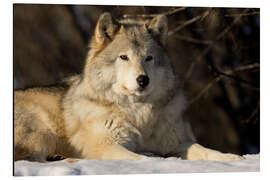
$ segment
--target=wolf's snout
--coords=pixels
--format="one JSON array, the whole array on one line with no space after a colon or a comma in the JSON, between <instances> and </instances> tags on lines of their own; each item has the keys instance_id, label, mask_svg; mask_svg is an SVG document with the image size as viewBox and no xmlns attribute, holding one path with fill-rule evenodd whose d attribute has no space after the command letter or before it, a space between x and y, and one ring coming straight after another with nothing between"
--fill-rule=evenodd
<instances>
[{"instance_id":1,"label":"wolf's snout","mask_svg":"<svg viewBox=\"0 0 270 180\"><path fill-rule=\"evenodd\" d=\"M142 88L145 88L149 83L149 77L145 75L139 75L136 80L137 80L138 85Z\"/></svg>"}]
</instances>

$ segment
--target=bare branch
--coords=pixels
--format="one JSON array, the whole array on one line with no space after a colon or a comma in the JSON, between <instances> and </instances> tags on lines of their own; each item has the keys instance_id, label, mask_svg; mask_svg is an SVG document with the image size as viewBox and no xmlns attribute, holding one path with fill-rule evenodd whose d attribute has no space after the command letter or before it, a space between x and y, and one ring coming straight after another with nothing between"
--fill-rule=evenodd
<instances>
[{"instance_id":1,"label":"bare branch","mask_svg":"<svg viewBox=\"0 0 270 180\"><path fill-rule=\"evenodd\" d=\"M168 32L168 36L170 36L174 34L182 29L187 26L193 23L203 19L207 16L209 15L210 11L211 10L208 10L206 11L201 15L195 17L185 22L179 26L172 30Z\"/></svg>"},{"instance_id":2,"label":"bare branch","mask_svg":"<svg viewBox=\"0 0 270 180\"><path fill-rule=\"evenodd\" d=\"M160 14L165 15L167 16L172 15L185 10L187 7L180 7L182 8L177 8L164 13L158 14L139 14L141 15L133 14L125 14L124 13L123 18L152 18L157 16L158 15L162 15Z\"/></svg>"},{"instance_id":3,"label":"bare branch","mask_svg":"<svg viewBox=\"0 0 270 180\"><path fill-rule=\"evenodd\" d=\"M244 120L244 123L249 124L247 123L251 123L250 122L255 116L258 112L259 110L260 105L259 102L256 108L251 114L248 119ZM254 123L254 122L253 121L253 123Z\"/></svg>"},{"instance_id":4,"label":"bare branch","mask_svg":"<svg viewBox=\"0 0 270 180\"><path fill-rule=\"evenodd\" d=\"M183 85L186 81L191 75L196 64L197 63L199 63L203 57L207 54L212 47L212 44L214 43L210 43L210 45L205 49L203 51L197 58L196 60L192 62L189 68L183 81Z\"/></svg>"},{"instance_id":5,"label":"bare branch","mask_svg":"<svg viewBox=\"0 0 270 180\"><path fill-rule=\"evenodd\" d=\"M237 72L250 70L259 68L261 66L257 63L252 64L243 66L241 66L233 70L226 70L225 73L228 74L232 74Z\"/></svg>"},{"instance_id":6,"label":"bare branch","mask_svg":"<svg viewBox=\"0 0 270 180\"><path fill-rule=\"evenodd\" d=\"M171 11L169 11L165 13L162 14L168 16L171 15L172 15L185 10L187 7L184 7L180 8L174 9Z\"/></svg>"},{"instance_id":7,"label":"bare branch","mask_svg":"<svg viewBox=\"0 0 270 180\"><path fill-rule=\"evenodd\" d=\"M184 82L190 77L193 71L195 64L200 62L204 56L208 53L210 49L214 46L215 42L216 42L223 38L232 28L241 18L243 16L238 16L232 23L232 24L225 29L218 35L213 43L209 44L209 45L195 61L193 61L188 70L186 76L184 80ZM242 12L245 13L250 9L246 9Z\"/></svg>"},{"instance_id":8,"label":"bare branch","mask_svg":"<svg viewBox=\"0 0 270 180\"><path fill-rule=\"evenodd\" d=\"M259 15L260 15L260 12L252 12L250 13L235 14L230 14L224 16L226 17L232 17L245 16Z\"/></svg>"},{"instance_id":9,"label":"bare branch","mask_svg":"<svg viewBox=\"0 0 270 180\"><path fill-rule=\"evenodd\" d=\"M244 80L238 77L232 76L231 74L227 74L223 72L218 72L219 75L232 79L239 83L246 84L247 86L251 86L253 88L258 89L260 88L256 87L256 85L251 82L250 82L246 80Z\"/></svg>"},{"instance_id":10,"label":"bare branch","mask_svg":"<svg viewBox=\"0 0 270 180\"><path fill-rule=\"evenodd\" d=\"M189 106L191 105L203 96L216 82L220 81L221 77L219 76L217 77L209 83L207 85L203 90L201 90L199 94L189 102L188 106Z\"/></svg>"},{"instance_id":11,"label":"bare branch","mask_svg":"<svg viewBox=\"0 0 270 180\"><path fill-rule=\"evenodd\" d=\"M257 87L251 82L244 80L238 77L236 77L231 75L237 72L245 71L250 70L257 68L261 67L260 66L260 65L256 63L254 64L253 64L242 66L232 70L228 70L224 72L219 71L217 72L219 75L227 77L236 81L239 83L241 83L246 84L246 85L256 89L260 89Z\"/></svg>"},{"instance_id":12,"label":"bare branch","mask_svg":"<svg viewBox=\"0 0 270 180\"><path fill-rule=\"evenodd\" d=\"M250 85L250 82L243 80L232 76L230 75L236 72L251 70L255 68L259 68L260 66L259 64L255 63L256 64L245 65L247 66L242 66L238 68L233 70L228 70L224 72L226 73L219 72L219 75L205 86L198 94L198 95L193 98L188 105L189 106L191 105L203 96L213 85L221 80L222 76L224 77L228 77L237 81L242 85L243 85L254 90L260 91L259 90L259 88L255 87Z\"/></svg>"},{"instance_id":13,"label":"bare branch","mask_svg":"<svg viewBox=\"0 0 270 180\"><path fill-rule=\"evenodd\" d=\"M202 40L196 39L189 37L179 35L175 35L176 38L178 39L192 43L199 44L203 44L207 45L212 43L212 41L210 41L204 40L206 41Z\"/></svg>"}]
</instances>

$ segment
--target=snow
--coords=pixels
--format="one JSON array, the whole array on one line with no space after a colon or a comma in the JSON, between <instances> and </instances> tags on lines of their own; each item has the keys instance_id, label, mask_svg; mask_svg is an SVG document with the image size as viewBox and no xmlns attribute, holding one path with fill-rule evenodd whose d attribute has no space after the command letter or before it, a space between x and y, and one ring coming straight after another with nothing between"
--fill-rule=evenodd
<instances>
[{"instance_id":1,"label":"snow","mask_svg":"<svg viewBox=\"0 0 270 180\"><path fill-rule=\"evenodd\" d=\"M150 157L145 159L139 160L81 160L74 163L70 163L58 161L44 163L25 161L24 160L15 162L14 165L14 176L43 176L66 175L86 175L109 174L133 174L176 173L194 173L217 172L254 172L259 171L260 163L260 155L258 154L256 155L244 155L245 159L240 161L219 162L215 161L197 161L183 160L179 158L172 157L170 158Z\"/></svg>"}]
</instances>

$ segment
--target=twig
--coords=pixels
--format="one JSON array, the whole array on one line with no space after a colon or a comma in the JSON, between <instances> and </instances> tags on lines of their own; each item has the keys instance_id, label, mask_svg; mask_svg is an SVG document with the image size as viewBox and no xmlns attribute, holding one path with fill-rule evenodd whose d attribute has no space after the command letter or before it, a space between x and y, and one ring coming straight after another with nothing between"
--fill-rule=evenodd
<instances>
[{"instance_id":1,"label":"twig","mask_svg":"<svg viewBox=\"0 0 270 180\"><path fill-rule=\"evenodd\" d=\"M160 14L165 15L167 16L172 15L185 10L187 7L182 7L180 8L174 9L170 11L164 13L158 14L139 14L141 15L133 14L124 14L123 17L126 18L139 18L137 17L144 18L152 18L157 16L158 15L162 15Z\"/></svg>"},{"instance_id":2,"label":"twig","mask_svg":"<svg viewBox=\"0 0 270 180\"><path fill-rule=\"evenodd\" d=\"M162 14L168 16L171 15L172 15L179 12L183 11L188 7L183 7L181 8L174 9L171 11L169 11L165 13Z\"/></svg>"},{"instance_id":3,"label":"twig","mask_svg":"<svg viewBox=\"0 0 270 180\"><path fill-rule=\"evenodd\" d=\"M253 64L242 66L232 70L228 70L224 72L218 71L216 72L220 75L227 77L236 81L240 83L246 84L247 86L251 86L252 88L259 89L258 87L251 82L244 80L238 77L233 76L231 75L237 72L245 71L250 70L257 68L261 67L260 66L259 64L255 63Z\"/></svg>"},{"instance_id":4,"label":"twig","mask_svg":"<svg viewBox=\"0 0 270 180\"><path fill-rule=\"evenodd\" d=\"M204 40L206 41L202 40L196 39L189 37L182 36L178 35L175 35L176 38L182 40L193 43L198 44L206 44L207 45L212 43L213 42L209 41Z\"/></svg>"},{"instance_id":5,"label":"twig","mask_svg":"<svg viewBox=\"0 0 270 180\"><path fill-rule=\"evenodd\" d=\"M203 90L201 90L199 94L189 102L188 106L192 105L192 104L203 96L213 85L219 81L220 81L221 77L219 76L217 77L209 83L207 85Z\"/></svg>"},{"instance_id":6,"label":"twig","mask_svg":"<svg viewBox=\"0 0 270 180\"><path fill-rule=\"evenodd\" d=\"M249 117L249 118L244 121L244 123L249 124L247 123L251 123L250 122L255 116L258 112L259 110L259 106L260 108L259 102L256 108Z\"/></svg>"},{"instance_id":7,"label":"twig","mask_svg":"<svg viewBox=\"0 0 270 180\"><path fill-rule=\"evenodd\" d=\"M223 72L218 72L219 75L232 79L239 83L242 83L248 85L246 86L250 86L254 88L258 88L258 89L260 88L256 87L256 85L249 81L241 79L241 78L233 76L229 74L227 74Z\"/></svg>"},{"instance_id":8,"label":"twig","mask_svg":"<svg viewBox=\"0 0 270 180\"><path fill-rule=\"evenodd\" d=\"M201 15L195 17L187 21L174 29L168 32L168 36L170 36L174 34L182 29L187 26L195 22L203 19L207 16L209 15L210 11L211 10L208 10L206 11Z\"/></svg>"},{"instance_id":9,"label":"twig","mask_svg":"<svg viewBox=\"0 0 270 180\"><path fill-rule=\"evenodd\" d=\"M214 45L214 43L218 41L225 36L225 34L229 32L236 23L240 20L242 16L238 16L233 22L232 24L225 29L216 37L215 41L210 44L209 45L195 61L193 61L188 70L185 79L184 77L184 82L190 77L193 71L195 64L200 62L202 59L209 51ZM246 9L242 12L245 13L249 10L247 9Z\"/></svg>"},{"instance_id":10,"label":"twig","mask_svg":"<svg viewBox=\"0 0 270 180\"><path fill-rule=\"evenodd\" d=\"M230 14L224 16L226 17L232 17L245 16L258 15L261 13L259 12L250 12L252 13L248 13L236 14Z\"/></svg>"},{"instance_id":11,"label":"twig","mask_svg":"<svg viewBox=\"0 0 270 180\"><path fill-rule=\"evenodd\" d=\"M203 50L203 51L194 62L192 62L189 68L183 81L183 85L186 81L191 75L196 64L197 63L199 63L203 57L207 54L212 47L212 43L213 44L212 42L207 48Z\"/></svg>"},{"instance_id":12,"label":"twig","mask_svg":"<svg viewBox=\"0 0 270 180\"><path fill-rule=\"evenodd\" d=\"M261 66L257 63L253 63L255 64L245 65L246 66L241 66L233 70L226 70L225 73L228 74L232 74L237 72L250 70L255 69L260 67Z\"/></svg>"}]
</instances>

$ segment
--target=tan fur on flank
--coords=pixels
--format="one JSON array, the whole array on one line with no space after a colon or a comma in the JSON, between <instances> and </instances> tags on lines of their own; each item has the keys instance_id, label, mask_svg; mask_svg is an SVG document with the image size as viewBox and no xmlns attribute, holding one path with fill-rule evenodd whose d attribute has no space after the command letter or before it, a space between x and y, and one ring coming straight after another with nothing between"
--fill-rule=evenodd
<instances>
[{"instance_id":1,"label":"tan fur on flank","mask_svg":"<svg viewBox=\"0 0 270 180\"><path fill-rule=\"evenodd\" d=\"M227 154L206 148L196 143L182 118L182 114L186 101L181 88L181 82L174 72L170 58L165 49L168 29L166 16L158 16L148 22L127 20L117 21L113 19L109 13L104 13L98 20L94 35L89 45L91 49L88 54L82 75L71 77L64 87L44 88L35 88L15 91L14 123L15 127L14 134L15 160L28 160L44 162L50 157L57 154L69 158L66 162L75 162L70 158L97 159L139 159L144 158L143 152L151 152L157 155L165 157L174 156L192 160L211 160L224 161L241 159L239 155ZM149 80L148 84L142 89L137 81L139 76L147 76Z\"/></svg>"}]
</instances>

